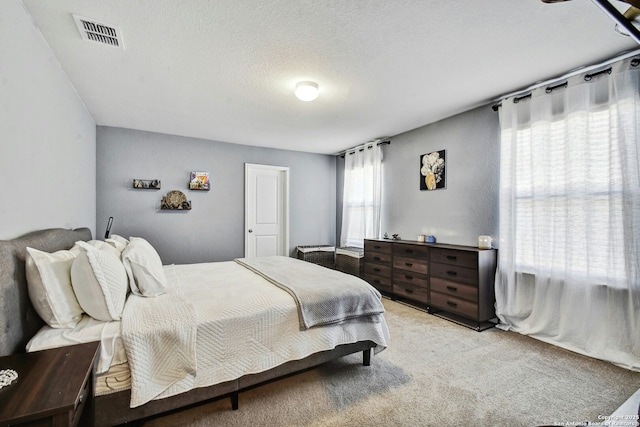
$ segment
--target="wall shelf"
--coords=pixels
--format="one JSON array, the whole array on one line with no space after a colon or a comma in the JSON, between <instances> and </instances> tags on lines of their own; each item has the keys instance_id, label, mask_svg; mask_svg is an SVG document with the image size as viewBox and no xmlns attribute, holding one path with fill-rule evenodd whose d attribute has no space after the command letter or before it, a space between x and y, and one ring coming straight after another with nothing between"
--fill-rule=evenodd
<instances>
[{"instance_id":1,"label":"wall shelf","mask_svg":"<svg viewBox=\"0 0 640 427\"><path fill-rule=\"evenodd\" d=\"M132 179L132 188L136 189L149 190L157 190L161 188L161 181L157 179L148 180L146 179Z\"/></svg>"},{"instance_id":2,"label":"wall shelf","mask_svg":"<svg viewBox=\"0 0 640 427\"><path fill-rule=\"evenodd\" d=\"M161 210L168 211L188 211L192 209L191 206L190 202L186 202L189 204L185 206L187 207L180 207L176 208L168 207L161 207Z\"/></svg>"}]
</instances>

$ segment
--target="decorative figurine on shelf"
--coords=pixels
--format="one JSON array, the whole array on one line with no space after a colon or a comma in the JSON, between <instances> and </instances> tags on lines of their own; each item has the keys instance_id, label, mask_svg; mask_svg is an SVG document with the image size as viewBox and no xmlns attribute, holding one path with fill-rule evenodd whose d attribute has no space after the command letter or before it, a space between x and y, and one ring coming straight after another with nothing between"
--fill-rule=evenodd
<instances>
[{"instance_id":1,"label":"decorative figurine on shelf","mask_svg":"<svg viewBox=\"0 0 640 427\"><path fill-rule=\"evenodd\" d=\"M389 239L388 233L385 232L383 238L385 239Z\"/></svg>"},{"instance_id":2,"label":"decorative figurine on shelf","mask_svg":"<svg viewBox=\"0 0 640 427\"><path fill-rule=\"evenodd\" d=\"M185 194L178 190L174 190L169 192L162 198L161 207L162 209L181 210L191 210L191 202L187 200Z\"/></svg>"},{"instance_id":3,"label":"decorative figurine on shelf","mask_svg":"<svg viewBox=\"0 0 640 427\"><path fill-rule=\"evenodd\" d=\"M436 237L432 235L430 235L425 237L425 241L428 243L436 243Z\"/></svg>"},{"instance_id":4,"label":"decorative figurine on shelf","mask_svg":"<svg viewBox=\"0 0 640 427\"><path fill-rule=\"evenodd\" d=\"M393 234L392 237L395 240L399 240L400 238L399 234L395 233L397 234Z\"/></svg>"}]
</instances>

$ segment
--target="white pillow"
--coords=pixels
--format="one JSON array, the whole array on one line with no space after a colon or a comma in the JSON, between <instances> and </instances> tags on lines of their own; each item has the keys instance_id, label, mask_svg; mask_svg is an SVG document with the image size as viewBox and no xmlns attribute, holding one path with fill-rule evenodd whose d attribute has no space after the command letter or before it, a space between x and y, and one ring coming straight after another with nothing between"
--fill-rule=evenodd
<instances>
[{"instance_id":1,"label":"white pillow","mask_svg":"<svg viewBox=\"0 0 640 427\"><path fill-rule=\"evenodd\" d=\"M74 246L71 250L62 250L51 253L44 252L27 246L26 265L26 274L29 296L36 311L45 322L52 328L74 328L81 318L83 311L77 300L72 287L70 271L74 260L79 252L79 248Z\"/></svg>"},{"instance_id":2,"label":"white pillow","mask_svg":"<svg viewBox=\"0 0 640 427\"><path fill-rule=\"evenodd\" d=\"M122 316L128 290L128 278L124 267L118 256L114 255L110 250L101 249L83 242L77 243L81 250L72 264L71 271L72 285L78 301L85 312L95 319L103 321L120 320Z\"/></svg>"},{"instance_id":3,"label":"white pillow","mask_svg":"<svg viewBox=\"0 0 640 427\"><path fill-rule=\"evenodd\" d=\"M124 250L125 247L129 244L128 240L118 235L113 234L110 238L105 239L105 243L106 242L110 244L115 248L118 249L120 253Z\"/></svg>"},{"instance_id":4,"label":"white pillow","mask_svg":"<svg viewBox=\"0 0 640 427\"><path fill-rule=\"evenodd\" d=\"M166 293L167 281L161 259L156 250L144 238L130 237L128 244L122 253L122 260L129 277L129 281L132 292L137 295L150 297L160 295Z\"/></svg>"},{"instance_id":5,"label":"white pillow","mask_svg":"<svg viewBox=\"0 0 640 427\"><path fill-rule=\"evenodd\" d=\"M121 250L118 249L111 244L106 241L96 240L90 240L86 242L81 241L77 242L76 241L76 245L81 244L88 245L111 253L119 258L121 254Z\"/></svg>"}]
</instances>

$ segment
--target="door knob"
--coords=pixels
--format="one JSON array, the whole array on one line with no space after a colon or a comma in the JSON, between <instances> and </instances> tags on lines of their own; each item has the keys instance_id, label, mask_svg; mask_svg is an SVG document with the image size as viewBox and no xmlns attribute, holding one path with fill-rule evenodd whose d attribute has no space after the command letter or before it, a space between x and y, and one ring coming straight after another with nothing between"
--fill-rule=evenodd
<instances>
[{"instance_id":1,"label":"door knob","mask_svg":"<svg viewBox=\"0 0 640 427\"><path fill-rule=\"evenodd\" d=\"M249 229L248 232L251 233L252 233L252 229Z\"/></svg>"}]
</instances>

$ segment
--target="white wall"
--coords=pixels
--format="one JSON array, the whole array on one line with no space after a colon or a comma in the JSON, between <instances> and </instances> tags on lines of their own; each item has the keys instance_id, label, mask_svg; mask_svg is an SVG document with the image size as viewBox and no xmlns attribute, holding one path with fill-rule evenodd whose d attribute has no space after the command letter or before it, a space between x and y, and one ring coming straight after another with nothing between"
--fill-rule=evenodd
<instances>
[{"instance_id":1,"label":"white wall","mask_svg":"<svg viewBox=\"0 0 640 427\"><path fill-rule=\"evenodd\" d=\"M112 233L128 237L133 236L147 238L158 251L164 264L222 261L244 256L244 183L245 163L263 164L290 167L290 234L289 244L292 256L297 245L335 244L336 171L334 156L265 148L119 128L97 126L97 222L98 236L102 239L109 215L114 217ZM162 196L172 190L181 190L192 203L192 210L184 212L176 211L159 211ZM211 191L191 191L187 188L190 171L206 171L210 173ZM133 178L161 180L161 190L139 190L131 188Z\"/></svg>"},{"instance_id":2,"label":"white wall","mask_svg":"<svg viewBox=\"0 0 640 427\"><path fill-rule=\"evenodd\" d=\"M9 239L37 229L56 227L73 228L87 226L94 230L96 206L95 173L95 122L78 96L61 67L19 0L3 0L0 4L0 192L2 199L0 206L0 239Z\"/></svg>"}]
</instances>

